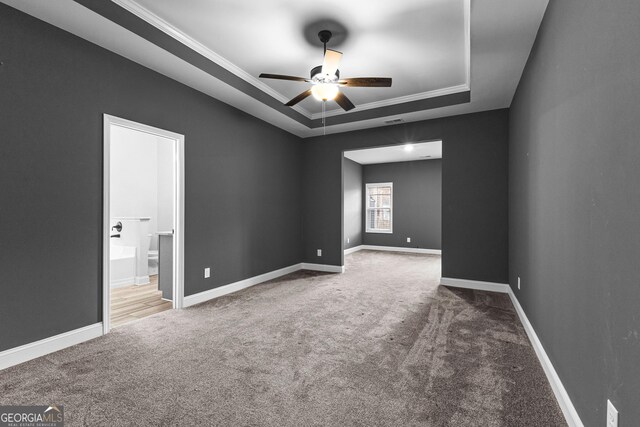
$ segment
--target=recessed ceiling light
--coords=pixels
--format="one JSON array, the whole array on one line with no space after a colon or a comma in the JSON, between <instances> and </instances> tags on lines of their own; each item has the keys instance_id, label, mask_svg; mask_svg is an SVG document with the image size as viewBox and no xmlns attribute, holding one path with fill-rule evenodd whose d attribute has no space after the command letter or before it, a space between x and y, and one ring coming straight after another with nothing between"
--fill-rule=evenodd
<instances>
[{"instance_id":1,"label":"recessed ceiling light","mask_svg":"<svg viewBox=\"0 0 640 427\"><path fill-rule=\"evenodd\" d=\"M404 150L407 152L409 152L413 151L414 147L412 144L407 144L404 146Z\"/></svg>"}]
</instances>

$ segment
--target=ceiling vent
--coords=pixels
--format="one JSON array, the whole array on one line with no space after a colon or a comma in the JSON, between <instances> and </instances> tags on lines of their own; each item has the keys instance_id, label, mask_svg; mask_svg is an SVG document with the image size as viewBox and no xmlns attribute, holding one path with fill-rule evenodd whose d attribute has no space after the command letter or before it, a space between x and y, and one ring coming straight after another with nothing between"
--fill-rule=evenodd
<instances>
[{"instance_id":1,"label":"ceiling vent","mask_svg":"<svg viewBox=\"0 0 640 427\"><path fill-rule=\"evenodd\" d=\"M397 119L393 119L384 121L384 124L396 124L403 123L404 121L404 119L400 118L395 118Z\"/></svg>"}]
</instances>

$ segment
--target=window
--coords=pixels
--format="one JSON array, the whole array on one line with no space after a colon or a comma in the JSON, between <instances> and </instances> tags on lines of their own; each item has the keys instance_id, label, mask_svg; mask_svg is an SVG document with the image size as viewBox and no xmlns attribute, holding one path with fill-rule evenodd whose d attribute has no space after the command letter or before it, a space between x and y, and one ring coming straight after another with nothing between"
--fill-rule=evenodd
<instances>
[{"instance_id":1,"label":"window","mask_svg":"<svg viewBox=\"0 0 640 427\"><path fill-rule=\"evenodd\" d=\"M392 197L393 183L376 183L374 184L366 184L366 232L375 233L392 233Z\"/></svg>"}]
</instances>

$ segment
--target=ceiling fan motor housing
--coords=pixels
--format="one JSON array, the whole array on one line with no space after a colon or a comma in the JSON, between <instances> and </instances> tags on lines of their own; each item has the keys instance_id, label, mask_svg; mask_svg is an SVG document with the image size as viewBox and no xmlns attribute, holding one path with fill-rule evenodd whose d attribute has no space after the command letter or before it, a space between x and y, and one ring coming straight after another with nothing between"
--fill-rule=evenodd
<instances>
[{"instance_id":1,"label":"ceiling fan motor housing","mask_svg":"<svg viewBox=\"0 0 640 427\"><path fill-rule=\"evenodd\" d=\"M327 80L322 78L322 73L321 75L322 68L322 64L311 69L310 76L311 80L315 81L315 82ZM335 80L330 80L333 81L337 80L340 78L340 74L339 70L336 70L335 76Z\"/></svg>"},{"instance_id":2,"label":"ceiling fan motor housing","mask_svg":"<svg viewBox=\"0 0 640 427\"><path fill-rule=\"evenodd\" d=\"M321 30L318 34L318 36L321 42L326 45L330 40L332 36L332 32L328 30Z\"/></svg>"}]
</instances>

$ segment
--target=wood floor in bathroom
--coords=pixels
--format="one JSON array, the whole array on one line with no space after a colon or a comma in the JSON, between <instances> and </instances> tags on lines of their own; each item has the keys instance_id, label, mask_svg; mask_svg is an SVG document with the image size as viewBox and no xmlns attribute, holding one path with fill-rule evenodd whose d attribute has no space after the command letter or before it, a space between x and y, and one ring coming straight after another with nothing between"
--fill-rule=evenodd
<instances>
[{"instance_id":1,"label":"wood floor in bathroom","mask_svg":"<svg viewBox=\"0 0 640 427\"><path fill-rule=\"evenodd\" d=\"M146 285L135 285L113 289L111 292L111 327L115 328L131 321L140 319L172 308L172 302L161 299L161 291L158 290L157 275L150 276L150 283Z\"/></svg>"}]
</instances>

